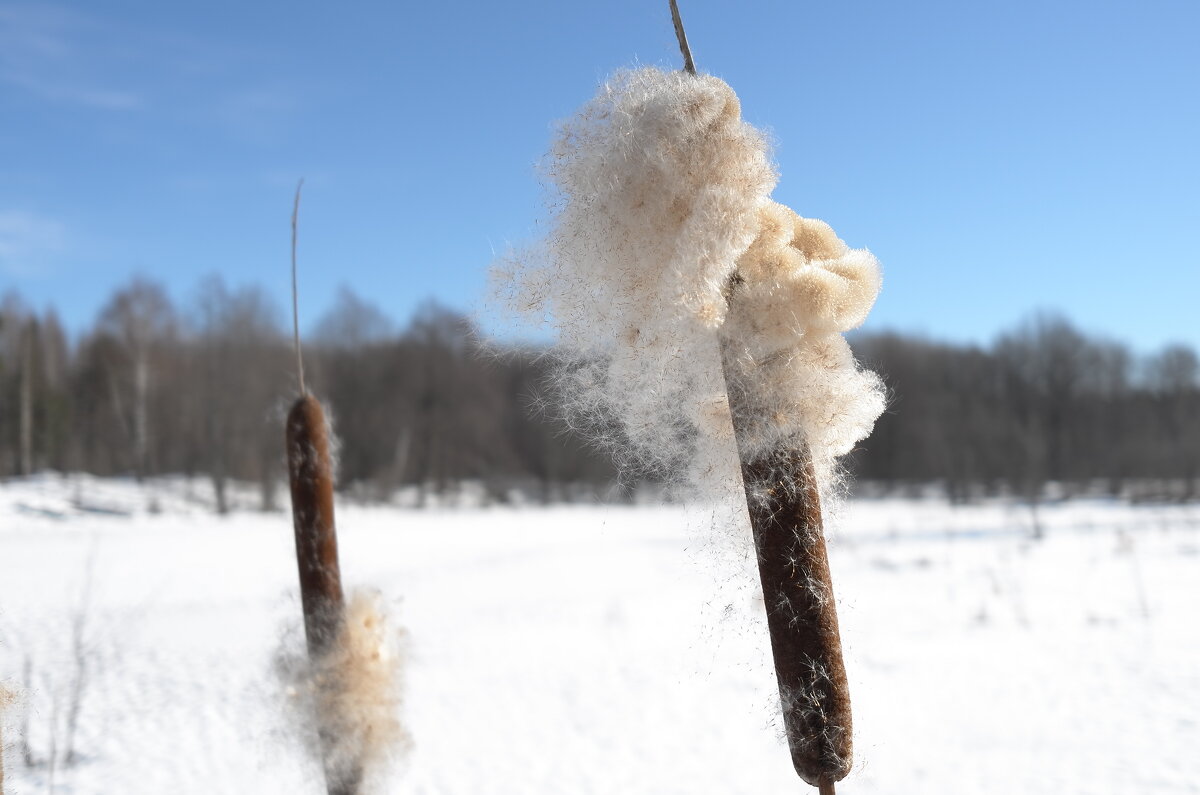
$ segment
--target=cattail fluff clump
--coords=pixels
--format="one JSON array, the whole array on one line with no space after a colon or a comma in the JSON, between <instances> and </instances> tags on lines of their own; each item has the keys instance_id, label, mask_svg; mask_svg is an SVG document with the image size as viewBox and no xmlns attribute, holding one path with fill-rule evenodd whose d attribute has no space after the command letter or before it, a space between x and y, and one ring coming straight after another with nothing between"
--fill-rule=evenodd
<instances>
[{"instance_id":1,"label":"cattail fluff clump","mask_svg":"<svg viewBox=\"0 0 1200 795\"><path fill-rule=\"evenodd\" d=\"M842 333L862 324L881 287L881 275L875 257L865 250L849 249L825 222L803 218L783 205L768 201L759 211L759 236L737 262L736 283L731 287L728 319L721 332L728 389L738 391L735 422L743 459L758 460L785 446L805 446L811 457L819 484L828 484L833 477L835 461L868 435L885 406L884 385L875 373L859 368Z\"/></svg>"},{"instance_id":2,"label":"cattail fluff clump","mask_svg":"<svg viewBox=\"0 0 1200 795\"><path fill-rule=\"evenodd\" d=\"M289 701L289 711L311 754L323 764L332 791L373 792L373 784L381 780L389 765L404 754L412 742L400 718L403 699L404 634L392 623L378 591L361 590L351 593L336 639L316 658L290 646L281 651L276 666Z\"/></svg>"},{"instance_id":3,"label":"cattail fluff clump","mask_svg":"<svg viewBox=\"0 0 1200 795\"><path fill-rule=\"evenodd\" d=\"M17 693L4 683L0 681L0 795L4 793L4 782L8 744L5 730L9 711L17 703Z\"/></svg>"},{"instance_id":4,"label":"cattail fluff clump","mask_svg":"<svg viewBox=\"0 0 1200 795\"><path fill-rule=\"evenodd\" d=\"M538 320L549 316L558 336L558 393L568 420L610 446L621 461L712 492L718 483L736 479L737 465L726 386L747 391L754 415L746 418L759 452L793 436L808 444L825 481L833 472L832 462L867 434L884 405L879 379L858 368L840 333L862 321L879 287L878 267L869 252L849 250L823 223L802 218L768 198L777 180L764 135L740 118L740 102L730 87L717 77L643 68L616 73L574 117L563 122L542 168L552 194L552 226L544 240L501 261L493 277L509 306ZM721 373L722 347L730 372Z\"/></svg>"}]
</instances>

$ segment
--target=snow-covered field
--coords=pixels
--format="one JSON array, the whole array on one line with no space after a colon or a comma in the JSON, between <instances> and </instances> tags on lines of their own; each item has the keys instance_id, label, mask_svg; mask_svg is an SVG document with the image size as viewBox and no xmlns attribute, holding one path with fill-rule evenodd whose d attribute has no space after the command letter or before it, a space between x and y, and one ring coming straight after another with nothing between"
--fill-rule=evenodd
<instances>
[{"instance_id":1,"label":"snow-covered field","mask_svg":"<svg viewBox=\"0 0 1200 795\"><path fill-rule=\"evenodd\" d=\"M456 795L803 792L779 735L765 631L742 540L679 508L582 507L428 511L344 506L338 519L346 583L379 588L408 634L405 722L415 743L379 791ZM939 501L853 500L844 509L830 549L854 701L857 762L838 793L1200 793L1200 507L1078 502L1043 506L1038 516L1046 537L1033 542L1029 509L997 503L951 509ZM321 793L315 768L288 720L272 663L280 647L298 642L299 610L289 516L244 512L218 519L181 483L158 485L151 494L127 483L47 477L0 484L0 677L25 689L25 708L5 717L6 793ZM27 766L19 733L24 731L34 766Z\"/></svg>"}]
</instances>

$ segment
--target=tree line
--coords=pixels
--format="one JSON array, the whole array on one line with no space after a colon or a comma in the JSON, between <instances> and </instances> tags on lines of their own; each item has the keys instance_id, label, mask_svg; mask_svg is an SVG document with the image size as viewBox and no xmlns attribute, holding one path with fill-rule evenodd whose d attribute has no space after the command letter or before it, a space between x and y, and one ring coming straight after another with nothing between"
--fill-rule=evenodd
<instances>
[{"instance_id":1,"label":"tree line","mask_svg":"<svg viewBox=\"0 0 1200 795\"><path fill-rule=\"evenodd\" d=\"M1200 473L1200 362L1190 346L1175 343L1148 355L1135 355L1125 344L1085 333L1061 315L1041 312L1001 335L989 347L945 344L893 333L860 337L853 347L866 364L883 373L893 395L887 412L853 459L856 477L895 484L943 481L952 500L964 500L980 494L1008 493L1037 501L1052 482L1064 496L1086 492L1141 498L1197 498Z\"/></svg>"},{"instance_id":2,"label":"tree line","mask_svg":"<svg viewBox=\"0 0 1200 795\"><path fill-rule=\"evenodd\" d=\"M71 340L54 311L34 312L13 292L0 299L0 478L55 469L142 478L174 473L211 479L219 510L228 509L228 485L234 480L259 483L263 508L273 508L284 476L281 430L284 414L297 393L291 341L278 306L257 286L232 288L216 277L202 283L185 306L176 306L160 284L139 277L115 291L87 330ZM1193 349L1179 344L1142 357L1116 342L1085 333L1060 316L1038 314L985 347L942 343L900 334L863 335L852 341L861 359L884 376L892 395L890 408L848 464L858 479L896 486L941 481L954 500L1001 492L1037 500L1052 481L1068 492L1101 488L1112 493L1193 499L1200 474L1200 364ZM339 441L339 486L378 499L410 486L421 501L452 492L466 482L482 485L495 500L517 493L545 501L622 494L612 462L541 409L549 365L539 349L484 344L468 316L428 302L400 329L377 307L344 289L304 344L308 384L330 409Z\"/></svg>"}]
</instances>

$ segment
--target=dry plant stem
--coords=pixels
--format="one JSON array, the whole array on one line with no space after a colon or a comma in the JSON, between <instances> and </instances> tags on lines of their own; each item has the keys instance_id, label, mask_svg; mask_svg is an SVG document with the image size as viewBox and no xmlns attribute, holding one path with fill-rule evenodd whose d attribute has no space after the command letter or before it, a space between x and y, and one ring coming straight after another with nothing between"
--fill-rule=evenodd
<instances>
[{"instance_id":1,"label":"dry plant stem","mask_svg":"<svg viewBox=\"0 0 1200 795\"><path fill-rule=\"evenodd\" d=\"M297 561L309 659L315 662L328 653L339 636L344 619L344 598L340 575L333 501L333 472L326 419L320 403L311 395L304 395L293 406L287 418L286 443L293 513ZM331 775L331 765L327 754L325 767L329 795L354 795L358 788L359 773ZM321 737L323 748L331 748L331 738Z\"/></svg>"},{"instance_id":2,"label":"dry plant stem","mask_svg":"<svg viewBox=\"0 0 1200 795\"><path fill-rule=\"evenodd\" d=\"M677 0L670 0L670 7L675 31L679 44L684 63L684 71L690 74L695 74L696 70L678 7Z\"/></svg>"},{"instance_id":3,"label":"dry plant stem","mask_svg":"<svg viewBox=\"0 0 1200 795\"><path fill-rule=\"evenodd\" d=\"M737 389L728 391L760 574L785 727L793 763L798 775L823 793L833 792L833 783L847 775L852 754L850 701L823 528L819 492L811 457L807 449L779 449L764 457L749 461L742 443L744 431L738 418L744 414ZM730 357L729 349L722 345L723 360ZM731 366L724 361L726 374Z\"/></svg>"},{"instance_id":4,"label":"dry plant stem","mask_svg":"<svg viewBox=\"0 0 1200 795\"><path fill-rule=\"evenodd\" d=\"M305 382L298 324L297 248L298 226L298 217L303 179L300 179L296 189L291 220L291 257L294 343L297 365L298 382L301 394L307 397L308 393Z\"/></svg>"},{"instance_id":5,"label":"dry plant stem","mask_svg":"<svg viewBox=\"0 0 1200 795\"><path fill-rule=\"evenodd\" d=\"M818 786L819 795L836 795L835 790L835 784L831 781L823 780Z\"/></svg>"}]
</instances>

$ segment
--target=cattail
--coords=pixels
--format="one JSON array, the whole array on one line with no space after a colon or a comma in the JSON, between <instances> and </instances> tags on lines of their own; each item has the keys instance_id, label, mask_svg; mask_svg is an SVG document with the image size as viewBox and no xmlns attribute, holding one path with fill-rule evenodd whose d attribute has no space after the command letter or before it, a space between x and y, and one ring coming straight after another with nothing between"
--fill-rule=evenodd
<instances>
[{"instance_id":1,"label":"cattail","mask_svg":"<svg viewBox=\"0 0 1200 795\"><path fill-rule=\"evenodd\" d=\"M329 448L328 426L320 403L310 395L303 395L293 406L287 417L286 443L297 561L309 665L309 670L320 672L314 679L314 687L322 692L339 689L336 666L330 666L328 661L335 658L345 621L345 611L338 556L333 497L333 468ZM362 776L361 766L355 754L346 752L340 736L345 730L343 717L330 709L330 698L314 700L321 755L329 795L355 795Z\"/></svg>"},{"instance_id":2,"label":"cattail","mask_svg":"<svg viewBox=\"0 0 1200 795\"><path fill-rule=\"evenodd\" d=\"M312 395L303 395L292 407L286 420L286 444L298 568L307 643L310 656L316 658L325 654L338 636L344 610L344 599L339 566L333 495L333 467L329 447L329 430L321 404Z\"/></svg>"},{"instance_id":3,"label":"cattail","mask_svg":"<svg viewBox=\"0 0 1200 795\"><path fill-rule=\"evenodd\" d=\"M804 218L769 199L776 180L763 135L741 119L739 99L723 80L695 73L675 3L671 2L687 73L670 73L651 68L619 72L560 131L544 169L558 200L547 238L502 260L494 273L499 288L515 309L534 317L552 316L558 335L558 388L567 419L577 428L596 428L622 461L658 473L682 473L683 482L705 496L743 494L749 509L786 732L796 773L825 794L849 772L852 757L850 704L823 530L821 495L837 486L837 459L867 435L885 405L879 377L859 367L841 333L862 323L880 288L879 266L869 251L849 249L824 222Z\"/></svg>"},{"instance_id":4,"label":"cattail","mask_svg":"<svg viewBox=\"0 0 1200 795\"><path fill-rule=\"evenodd\" d=\"M331 432L322 406L305 386L298 325L298 291L296 281L296 238L300 191L298 186L292 218L293 327L300 395L286 419L286 446L307 654L301 659L287 651L281 653L279 670L305 724L316 722L315 752L323 765L328 795L354 795L366 789L387 763L410 743L399 717L402 695L403 634L391 623L380 595L359 589L347 602L342 588L334 510L334 473Z\"/></svg>"},{"instance_id":5,"label":"cattail","mask_svg":"<svg viewBox=\"0 0 1200 795\"><path fill-rule=\"evenodd\" d=\"M832 783L846 777L852 760L852 725L849 694L824 534L819 490L811 456L806 448L794 449L782 448L756 458L740 452L742 475L754 540L785 729L794 768L805 782L832 792ZM731 394L735 433L740 444L746 433L738 419L740 404Z\"/></svg>"},{"instance_id":6,"label":"cattail","mask_svg":"<svg viewBox=\"0 0 1200 795\"><path fill-rule=\"evenodd\" d=\"M296 240L301 185L297 187L292 217L292 261L294 325L298 373L301 395L288 413L285 429L286 450L292 506L296 554L308 656L312 669L320 669L332 653L342 633L345 615L334 515L334 471L330 448L330 432L324 411L318 400L308 393L304 382L299 340L296 277ZM356 759L334 753L336 728L326 714L317 714L318 732L329 795L355 795L361 776L361 768Z\"/></svg>"}]
</instances>

